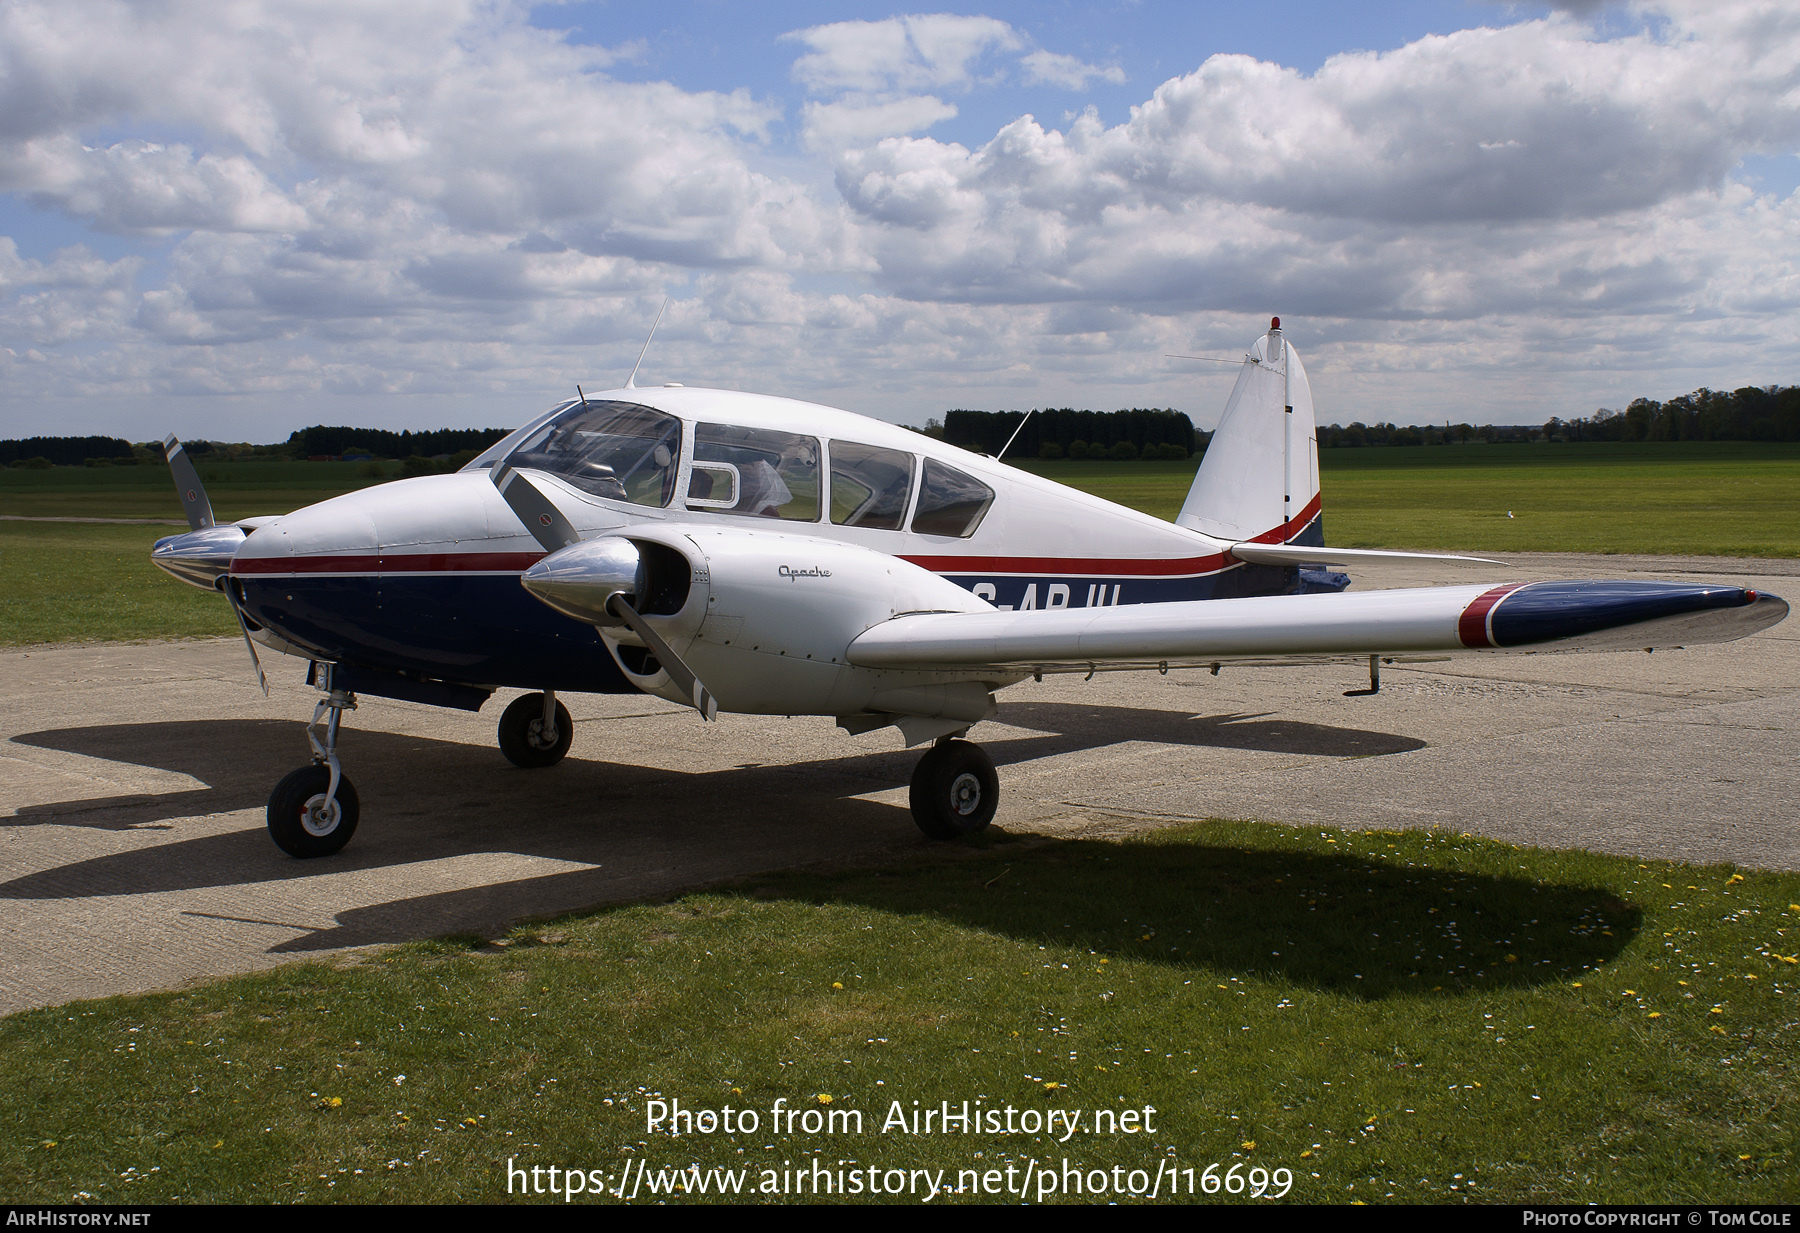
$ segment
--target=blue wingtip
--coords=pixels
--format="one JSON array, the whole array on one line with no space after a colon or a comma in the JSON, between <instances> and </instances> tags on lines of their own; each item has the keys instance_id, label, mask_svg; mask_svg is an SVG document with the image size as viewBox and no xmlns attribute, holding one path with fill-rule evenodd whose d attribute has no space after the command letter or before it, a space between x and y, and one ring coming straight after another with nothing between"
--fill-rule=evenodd
<instances>
[{"instance_id":1,"label":"blue wingtip","mask_svg":"<svg viewBox=\"0 0 1800 1233\"><path fill-rule=\"evenodd\" d=\"M1644 581L1576 581L1529 583L1504 596L1493 608L1489 625L1494 646L1516 648L1576 640L1595 649L1616 644L1621 646L1686 645L1737 640L1777 623L1788 614L1788 604L1778 597L1743 587Z\"/></svg>"}]
</instances>

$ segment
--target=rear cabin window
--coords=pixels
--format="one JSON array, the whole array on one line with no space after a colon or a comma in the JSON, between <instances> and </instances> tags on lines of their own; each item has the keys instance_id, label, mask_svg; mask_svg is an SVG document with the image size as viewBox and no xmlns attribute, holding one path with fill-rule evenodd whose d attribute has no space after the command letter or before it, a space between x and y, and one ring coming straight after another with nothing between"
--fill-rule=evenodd
<instances>
[{"instance_id":1,"label":"rear cabin window","mask_svg":"<svg viewBox=\"0 0 1800 1233\"><path fill-rule=\"evenodd\" d=\"M911 528L914 533L965 538L973 534L994 499L993 491L977 479L929 457L924 463L921 489Z\"/></svg>"},{"instance_id":2,"label":"rear cabin window","mask_svg":"<svg viewBox=\"0 0 1800 1233\"><path fill-rule=\"evenodd\" d=\"M506 458L511 467L542 469L595 496L655 507L667 506L672 496L681 436L680 420L648 407L624 402L591 400L573 404L520 443Z\"/></svg>"},{"instance_id":3,"label":"rear cabin window","mask_svg":"<svg viewBox=\"0 0 1800 1233\"><path fill-rule=\"evenodd\" d=\"M813 522L818 520L820 508L819 440L791 433L714 424L696 424L695 449L687 499L690 509Z\"/></svg>"},{"instance_id":4,"label":"rear cabin window","mask_svg":"<svg viewBox=\"0 0 1800 1233\"><path fill-rule=\"evenodd\" d=\"M902 525L912 485L913 455L903 452L836 440L830 441L831 489L831 521L837 525L865 527L897 531Z\"/></svg>"}]
</instances>

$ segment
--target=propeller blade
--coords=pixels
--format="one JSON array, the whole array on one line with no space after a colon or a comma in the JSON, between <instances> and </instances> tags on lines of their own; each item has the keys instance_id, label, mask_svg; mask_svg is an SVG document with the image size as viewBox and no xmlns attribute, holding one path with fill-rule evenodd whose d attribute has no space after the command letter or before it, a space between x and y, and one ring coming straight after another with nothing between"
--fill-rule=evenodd
<instances>
[{"instance_id":1,"label":"propeller blade","mask_svg":"<svg viewBox=\"0 0 1800 1233\"><path fill-rule=\"evenodd\" d=\"M511 509L548 554L580 541L580 535L548 497L522 473L501 462L492 471L492 481Z\"/></svg>"},{"instance_id":2,"label":"propeller blade","mask_svg":"<svg viewBox=\"0 0 1800 1233\"><path fill-rule=\"evenodd\" d=\"M236 616L260 686L265 697L270 696L266 675L260 664L259 655L251 638L247 620L240 605L237 595L232 589L231 580L225 580L225 585L221 587Z\"/></svg>"},{"instance_id":3,"label":"propeller blade","mask_svg":"<svg viewBox=\"0 0 1800 1233\"><path fill-rule=\"evenodd\" d=\"M608 602L608 608L626 624L646 645L671 678L688 696L705 721L714 721L717 713L717 700L695 675L622 595L615 594Z\"/></svg>"},{"instance_id":4,"label":"propeller blade","mask_svg":"<svg viewBox=\"0 0 1800 1233\"><path fill-rule=\"evenodd\" d=\"M210 501L194 466L179 440L172 434L164 439L165 456L172 473L183 508L191 529L196 531L216 525Z\"/></svg>"}]
</instances>

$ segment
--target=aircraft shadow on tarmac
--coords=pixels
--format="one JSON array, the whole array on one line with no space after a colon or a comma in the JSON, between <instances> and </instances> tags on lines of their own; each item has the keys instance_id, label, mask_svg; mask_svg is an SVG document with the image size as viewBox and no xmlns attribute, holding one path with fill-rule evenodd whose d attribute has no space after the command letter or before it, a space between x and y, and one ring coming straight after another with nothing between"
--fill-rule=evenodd
<instances>
[{"instance_id":1,"label":"aircraft shadow on tarmac","mask_svg":"<svg viewBox=\"0 0 1800 1233\"><path fill-rule=\"evenodd\" d=\"M573 756L556 768L525 773L509 765L497 751L415 736L346 729L339 746L358 785L364 821L349 849L319 862L282 857L259 827L157 844L24 875L0 886L0 900L69 899L275 882L410 865L473 854L512 853L590 867L416 895L338 913L338 925L273 947L274 951L319 950L494 928L510 921L623 898L642 898L776 868L927 847L904 808L856 797L906 785L919 751L896 750L796 763L688 773ZM305 741L298 721L233 721L134 724L46 731L13 737L17 743L181 772L214 786L162 795L131 795L28 807L0 825L58 824L114 829L143 828L174 819L262 808L268 787L298 763ZM1248 715L1207 715L1061 703L1005 705L996 721L1038 734L982 742L1001 766L1130 741L1306 754L1329 758L1372 756L1422 748L1416 738Z\"/></svg>"}]
</instances>

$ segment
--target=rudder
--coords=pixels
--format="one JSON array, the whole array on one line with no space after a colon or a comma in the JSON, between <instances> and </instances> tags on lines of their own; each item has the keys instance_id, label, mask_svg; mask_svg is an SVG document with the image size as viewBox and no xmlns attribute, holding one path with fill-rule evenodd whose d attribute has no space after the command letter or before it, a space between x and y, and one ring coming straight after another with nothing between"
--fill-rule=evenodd
<instances>
[{"instance_id":1,"label":"rudder","mask_svg":"<svg viewBox=\"0 0 1800 1233\"><path fill-rule=\"evenodd\" d=\"M1285 340L1276 317L1267 333L1253 343L1176 523L1226 542L1323 545L1315 415L1307 377L1294 347Z\"/></svg>"}]
</instances>

